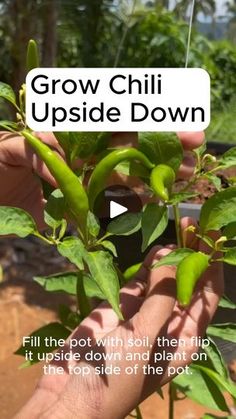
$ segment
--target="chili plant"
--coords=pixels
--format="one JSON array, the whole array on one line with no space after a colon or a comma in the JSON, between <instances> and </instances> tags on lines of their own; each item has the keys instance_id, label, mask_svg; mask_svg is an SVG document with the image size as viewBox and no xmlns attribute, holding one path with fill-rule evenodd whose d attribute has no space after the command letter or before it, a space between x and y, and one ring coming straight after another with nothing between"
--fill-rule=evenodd
<instances>
[{"instance_id":1,"label":"chili plant","mask_svg":"<svg viewBox=\"0 0 236 419\"><path fill-rule=\"evenodd\" d=\"M42 159L57 182L58 187L45 196L47 200L44 212L44 220L48 228L43 232L39 231L31 215L19 208L0 206L0 235L15 234L22 238L32 235L37 237L50 246L55 246L60 254L69 260L75 266L74 271L56 273L47 277L34 277L35 281L50 293L60 291L77 297L77 309L65 307L59 313L59 321L46 325L35 331L33 335L67 338L71 332L92 310L91 298L95 297L101 300L107 300L122 321L123 317L119 304L119 290L122 285L133 277L140 267L141 262L121 272L117 258L117 249L111 240L113 236L130 235L140 230L142 236L142 252L146 251L164 232L168 224L168 209L171 205L174 210L176 233L178 248L154 264L153 269L163 265L177 265L177 298L180 304L185 307L189 305L196 284L202 275L210 265L219 261L236 266L236 188L234 178L228 179L230 186L225 188L217 174L221 170L236 166L236 146L229 150L218 159L206 152L206 144L194 151L197 164L193 175L182 189L176 192L175 185L177 174L183 158L182 145L174 133L156 133L144 132L138 133L138 148L109 148L110 135L102 132L85 133L79 132L56 132L55 135L65 154L65 161L38 138L27 125L25 121L25 84L20 88L18 100L10 86L0 82L0 96L16 108L16 122L1 121L2 127L24 138L38 156ZM227 404L223 395L223 391L230 393L235 402L236 396L236 389L231 381L219 350L211 337L218 337L236 343L235 324L222 324L210 325L207 332L211 345L203 350L207 353L208 359L205 363L194 362L190 365L193 375L179 375L170 384L170 411L169 418L173 418L173 402L179 398L179 392L208 407L229 413L230 409ZM101 233L100 223L95 213L97 202L113 171L139 177L149 194L150 200L138 213L123 214L110 222L105 233ZM197 237L208 245L210 252L206 254L186 247L186 231L181 232L180 223L179 204L196 196L194 189L197 182L203 178L208 179L218 191L202 205ZM29 42L27 57L27 70L38 66L37 48L33 40ZM50 347L31 348L26 345L17 350L15 354L24 355L27 349L32 349L33 360L25 363L27 365L37 362L37 351L46 352L54 350L56 346ZM235 310L236 305L225 297L221 299L220 306ZM214 241L208 232L222 230L218 240ZM75 234L67 236L66 231L68 222L73 225ZM74 163L80 159L79 169ZM206 415L205 418L217 416ZM187 228L194 230L194 226Z\"/></svg>"}]
</instances>

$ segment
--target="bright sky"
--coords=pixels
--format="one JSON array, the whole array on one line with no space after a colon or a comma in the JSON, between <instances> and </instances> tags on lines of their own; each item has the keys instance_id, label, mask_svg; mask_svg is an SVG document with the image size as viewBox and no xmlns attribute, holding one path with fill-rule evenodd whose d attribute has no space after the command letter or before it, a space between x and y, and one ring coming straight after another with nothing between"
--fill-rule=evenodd
<instances>
[{"instance_id":1,"label":"bright sky","mask_svg":"<svg viewBox=\"0 0 236 419\"><path fill-rule=\"evenodd\" d=\"M227 10L225 5L226 1L227 0L216 0L217 10L217 16L221 16L226 14L226 10ZM175 5L176 1L177 0L170 0L170 6L173 7ZM189 0L189 4L191 4L191 0Z\"/></svg>"}]
</instances>

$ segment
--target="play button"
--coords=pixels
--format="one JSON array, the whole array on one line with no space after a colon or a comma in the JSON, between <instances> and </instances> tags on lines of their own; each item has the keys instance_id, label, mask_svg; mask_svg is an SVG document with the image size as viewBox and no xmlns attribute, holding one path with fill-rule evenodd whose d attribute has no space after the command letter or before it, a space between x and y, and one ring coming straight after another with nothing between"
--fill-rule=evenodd
<instances>
[{"instance_id":1,"label":"play button","mask_svg":"<svg viewBox=\"0 0 236 419\"><path fill-rule=\"evenodd\" d=\"M103 190L98 196L95 202L95 214L99 219L103 219L110 220L121 215L122 214L128 212L134 213L138 212L142 210L142 202L140 198L136 192L132 189L124 185L112 185Z\"/></svg>"},{"instance_id":2,"label":"play button","mask_svg":"<svg viewBox=\"0 0 236 419\"><path fill-rule=\"evenodd\" d=\"M114 218L128 211L128 208L114 201L110 201L110 218Z\"/></svg>"}]
</instances>

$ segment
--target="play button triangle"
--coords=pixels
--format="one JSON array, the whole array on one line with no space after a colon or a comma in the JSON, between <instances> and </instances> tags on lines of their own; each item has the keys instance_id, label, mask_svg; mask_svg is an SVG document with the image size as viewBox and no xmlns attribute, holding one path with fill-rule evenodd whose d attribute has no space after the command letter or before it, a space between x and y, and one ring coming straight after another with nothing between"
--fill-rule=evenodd
<instances>
[{"instance_id":1,"label":"play button triangle","mask_svg":"<svg viewBox=\"0 0 236 419\"><path fill-rule=\"evenodd\" d=\"M110 201L110 218L114 218L128 211L128 208L114 201Z\"/></svg>"}]
</instances>

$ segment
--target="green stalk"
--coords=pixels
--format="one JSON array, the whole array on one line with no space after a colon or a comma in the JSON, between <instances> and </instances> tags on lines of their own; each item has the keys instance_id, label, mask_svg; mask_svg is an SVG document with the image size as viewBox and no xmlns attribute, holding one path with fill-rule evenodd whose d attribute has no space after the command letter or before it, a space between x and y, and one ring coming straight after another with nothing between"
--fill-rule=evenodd
<instances>
[{"instance_id":1,"label":"green stalk","mask_svg":"<svg viewBox=\"0 0 236 419\"><path fill-rule=\"evenodd\" d=\"M142 419L142 416L141 411L138 405L135 410L136 412L136 419Z\"/></svg>"},{"instance_id":2,"label":"green stalk","mask_svg":"<svg viewBox=\"0 0 236 419\"><path fill-rule=\"evenodd\" d=\"M91 310L91 306L88 298L86 294L84 289L83 276L81 272L78 272L77 287L77 302L78 308L83 319L87 317L90 314Z\"/></svg>"},{"instance_id":3,"label":"green stalk","mask_svg":"<svg viewBox=\"0 0 236 419\"><path fill-rule=\"evenodd\" d=\"M173 394L174 396L173 392L172 385L170 382L169 387L169 392L168 390L169 399L169 410L168 419L174 419L174 399Z\"/></svg>"},{"instance_id":4,"label":"green stalk","mask_svg":"<svg viewBox=\"0 0 236 419\"><path fill-rule=\"evenodd\" d=\"M180 215L179 208L178 204L174 204L173 207L175 223L176 234L177 242L178 247L181 248L183 247L183 240L180 223Z\"/></svg>"}]
</instances>

